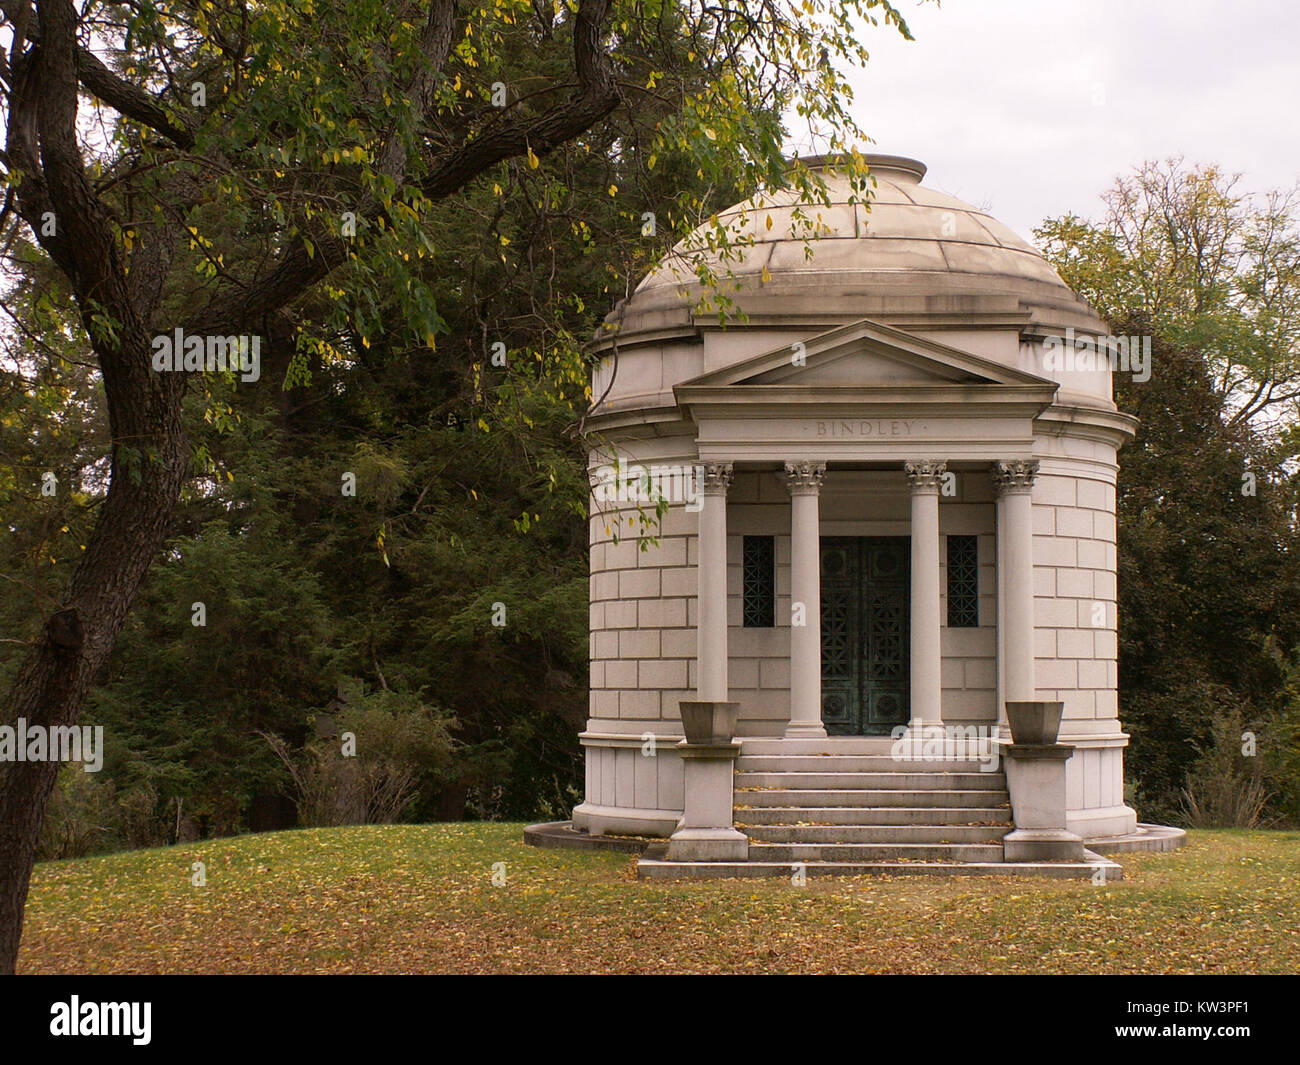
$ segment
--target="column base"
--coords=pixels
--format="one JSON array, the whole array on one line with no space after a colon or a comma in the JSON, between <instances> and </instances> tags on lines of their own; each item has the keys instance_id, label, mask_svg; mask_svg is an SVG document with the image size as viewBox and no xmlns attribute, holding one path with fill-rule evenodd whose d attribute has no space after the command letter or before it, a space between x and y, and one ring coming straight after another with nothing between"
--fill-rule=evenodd
<instances>
[{"instance_id":1,"label":"column base","mask_svg":"<svg viewBox=\"0 0 1300 1065\"><path fill-rule=\"evenodd\" d=\"M671 861L743 861L748 859L749 838L733 828L682 828L673 834L668 843L667 858Z\"/></svg>"},{"instance_id":2,"label":"column base","mask_svg":"<svg viewBox=\"0 0 1300 1065\"><path fill-rule=\"evenodd\" d=\"M1084 860L1084 847L1080 837L1064 830L1042 829L1016 829L1003 838L1004 860L1008 862L1071 861L1080 862Z\"/></svg>"},{"instance_id":3,"label":"column base","mask_svg":"<svg viewBox=\"0 0 1300 1065\"><path fill-rule=\"evenodd\" d=\"M817 723L793 723L788 726L783 735L788 739L823 739L828 737L824 725Z\"/></svg>"}]
</instances>

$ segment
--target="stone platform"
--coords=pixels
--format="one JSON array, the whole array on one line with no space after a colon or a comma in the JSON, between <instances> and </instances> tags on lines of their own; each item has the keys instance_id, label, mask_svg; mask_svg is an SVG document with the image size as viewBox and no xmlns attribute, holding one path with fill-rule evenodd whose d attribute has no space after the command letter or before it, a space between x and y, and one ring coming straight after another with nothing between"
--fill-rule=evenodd
<instances>
[{"instance_id":1,"label":"stone platform","mask_svg":"<svg viewBox=\"0 0 1300 1065\"><path fill-rule=\"evenodd\" d=\"M1168 852L1186 843L1186 831L1168 826L1139 824L1134 834L1087 841L1083 862L929 861L840 861L811 858L806 860L768 861L756 855L745 861L717 862L677 862L668 860L666 840L643 837L589 836L566 821L530 825L524 829L524 842L536 847L615 851L642 855L637 866L639 880L668 880L773 877L790 877L800 872L809 877L846 876L1006 876L1057 879L1101 879L1108 883L1124 878L1121 866L1106 855L1141 851Z\"/></svg>"}]
</instances>

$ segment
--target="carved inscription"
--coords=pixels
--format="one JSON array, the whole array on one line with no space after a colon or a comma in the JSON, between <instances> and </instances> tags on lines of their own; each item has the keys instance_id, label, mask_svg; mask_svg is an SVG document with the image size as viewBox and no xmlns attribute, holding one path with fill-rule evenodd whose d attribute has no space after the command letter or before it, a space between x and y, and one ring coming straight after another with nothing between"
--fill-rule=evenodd
<instances>
[{"instance_id":1,"label":"carved inscription","mask_svg":"<svg viewBox=\"0 0 1300 1065\"><path fill-rule=\"evenodd\" d=\"M820 420L816 422L818 438L870 438L911 437L916 422L911 419L869 420Z\"/></svg>"}]
</instances>

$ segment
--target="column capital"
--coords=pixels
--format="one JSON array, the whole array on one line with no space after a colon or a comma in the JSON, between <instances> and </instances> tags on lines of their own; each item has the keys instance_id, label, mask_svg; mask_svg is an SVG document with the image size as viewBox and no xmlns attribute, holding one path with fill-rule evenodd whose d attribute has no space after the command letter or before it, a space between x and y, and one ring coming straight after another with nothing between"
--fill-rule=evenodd
<instances>
[{"instance_id":1,"label":"column capital","mask_svg":"<svg viewBox=\"0 0 1300 1065\"><path fill-rule=\"evenodd\" d=\"M700 486L703 493L711 495L725 495L732 481L733 475L733 464L729 462L702 462L699 467Z\"/></svg>"},{"instance_id":2,"label":"column capital","mask_svg":"<svg viewBox=\"0 0 1300 1065\"><path fill-rule=\"evenodd\" d=\"M791 495L800 494L818 494L820 490L827 467L826 463L805 460L794 462L787 461L784 465L787 488Z\"/></svg>"},{"instance_id":3,"label":"column capital","mask_svg":"<svg viewBox=\"0 0 1300 1065\"><path fill-rule=\"evenodd\" d=\"M910 488L913 493L939 492L940 487L940 481L946 471L946 461L931 459L905 462L904 468L909 481Z\"/></svg>"},{"instance_id":4,"label":"column capital","mask_svg":"<svg viewBox=\"0 0 1300 1065\"><path fill-rule=\"evenodd\" d=\"M993 464L990 471L996 494L1000 496L1012 492L1030 492L1039 467L1039 461L1035 459L1029 460L1018 459L1009 461L998 461Z\"/></svg>"}]
</instances>

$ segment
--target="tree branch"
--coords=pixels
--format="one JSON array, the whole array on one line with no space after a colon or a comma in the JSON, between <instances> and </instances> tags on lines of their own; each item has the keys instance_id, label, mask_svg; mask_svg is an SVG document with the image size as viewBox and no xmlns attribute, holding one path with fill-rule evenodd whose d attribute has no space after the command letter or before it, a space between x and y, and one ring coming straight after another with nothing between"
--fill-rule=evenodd
<instances>
[{"instance_id":1,"label":"tree branch","mask_svg":"<svg viewBox=\"0 0 1300 1065\"><path fill-rule=\"evenodd\" d=\"M195 143L194 134L189 128L175 120L147 93L114 74L99 58L85 48L78 48L76 55L78 79L87 91L123 115L158 133L183 150L192 149Z\"/></svg>"},{"instance_id":2,"label":"tree branch","mask_svg":"<svg viewBox=\"0 0 1300 1065\"><path fill-rule=\"evenodd\" d=\"M431 198L440 199L458 190L488 168L506 159L522 155L530 150L538 157L545 156L610 114L619 102L619 92L611 59L601 46L611 0L581 0L573 25L575 70L579 85L566 103L551 108L538 117L515 115L497 123L437 163L432 173L420 183L422 191Z\"/></svg>"}]
</instances>

